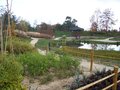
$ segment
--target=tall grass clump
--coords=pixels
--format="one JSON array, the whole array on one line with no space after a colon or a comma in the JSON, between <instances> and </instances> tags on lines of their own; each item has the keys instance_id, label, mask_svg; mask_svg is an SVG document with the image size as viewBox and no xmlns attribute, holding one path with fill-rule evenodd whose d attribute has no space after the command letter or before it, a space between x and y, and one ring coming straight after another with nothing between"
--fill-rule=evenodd
<instances>
[{"instance_id":1,"label":"tall grass clump","mask_svg":"<svg viewBox=\"0 0 120 90\"><path fill-rule=\"evenodd\" d=\"M12 41L14 54L18 54L28 52L30 52L34 50L34 46L33 48L32 45L30 45L29 41L25 39L21 38L13 37L13 40ZM8 42L7 46L7 50L9 53L11 48L9 47L10 45L9 46L10 42Z\"/></svg>"},{"instance_id":2,"label":"tall grass clump","mask_svg":"<svg viewBox=\"0 0 120 90\"><path fill-rule=\"evenodd\" d=\"M22 65L15 60L14 60L12 55L3 55L5 56L0 55L1 59L0 57L0 90L23 90L22 85L21 87L21 82L23 78L22 77L23 69Z\"/></svg>"}]
</instances>

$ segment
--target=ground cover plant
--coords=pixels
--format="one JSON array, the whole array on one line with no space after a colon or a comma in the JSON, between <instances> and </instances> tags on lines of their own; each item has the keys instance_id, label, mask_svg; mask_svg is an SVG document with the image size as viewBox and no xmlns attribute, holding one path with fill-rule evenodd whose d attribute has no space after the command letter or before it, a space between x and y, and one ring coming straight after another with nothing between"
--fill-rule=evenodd
<instances>
[{"instance_id":1,"label":"ground cover plant","mask_svg":"<svg viewBox=\"0 0 120 90\"><path fill-rule=\"evenodd\" d=\"M91 75L87 77L83 76L82 79L78 74L77 76L74 81L73 81L71 85L69 85L69 90L75 90L81 87L91 83L105 77L113 73L114 72L110 70L106 71L104 68L102 71L98 71ZM101 90L107 86L113 83L113 79L111 78L109 78L104 81L102 81L102 82L95 85L85 90ZM120 88L120 84L117 85L117 90L119 90ZM120 74L119 72L118 79L119 81L120 79ZM113 89L108 89L111 90Z\"/></svg>"}]
</instances>

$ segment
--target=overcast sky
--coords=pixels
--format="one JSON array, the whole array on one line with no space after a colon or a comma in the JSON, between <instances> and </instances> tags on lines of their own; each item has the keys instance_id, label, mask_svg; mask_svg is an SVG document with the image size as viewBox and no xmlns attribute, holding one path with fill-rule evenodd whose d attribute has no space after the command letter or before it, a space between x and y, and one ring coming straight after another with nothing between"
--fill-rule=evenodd
<instances>
[{"instance_id":1,"label":"overcast sky","mask_svg":"<svg viewBox=\"0 0 120 90\"><path fill-rule=\"evenodd\" d=\"M120 26L120 0L13 0L12 10L13 14L19 17L19 16L28 21L32 24L36 21L37 21L37 25L38 24L42 22L45 22L50 24L63 23L63 20L64 22L66 16L70 16L78 21L77 24L79 26L83 28L88 29L90 26L90 18L93 14L95 10L100 9L101 11L107 8L109 8L114 12L116 20L117 18L118 20L117 25L115 27L117 30ZM4 5L6 4L5 0L0 0L0 5Z\"/></svg>"}]
</instances>

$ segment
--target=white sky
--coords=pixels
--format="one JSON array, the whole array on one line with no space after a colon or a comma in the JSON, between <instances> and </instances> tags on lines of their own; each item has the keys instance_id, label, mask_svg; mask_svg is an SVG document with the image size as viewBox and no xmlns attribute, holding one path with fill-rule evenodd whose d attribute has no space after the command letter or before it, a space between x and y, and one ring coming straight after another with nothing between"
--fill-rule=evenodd
<instances>
[{"instance_id":1,"label":"white sky","mask_svg":"<svg viewBox=\"0 0 120 90\"><path fill-rule=\"evenodd\" d=\"M38 25L39 24L42 22L45 22L50 24L63 23L63 20L64 22L66 16L70 16L78 21L77 24L79 26L83 28L88 29L90 26L90 17L93 15L94 11L98 9L103 10L107 8L111 8L111 9L114 13L115 14L115 18L118 19L117 25L115 27L117 30L120 26L120 0L13 0L13 4L12 9L13 14L19 17L19 16L28 21L32 24L35 22L36 19ZM0 0L0 5L4 5L6 4L5 0ZM10 1L12 0L8 0Z\"/></svg>"}]
</instances>

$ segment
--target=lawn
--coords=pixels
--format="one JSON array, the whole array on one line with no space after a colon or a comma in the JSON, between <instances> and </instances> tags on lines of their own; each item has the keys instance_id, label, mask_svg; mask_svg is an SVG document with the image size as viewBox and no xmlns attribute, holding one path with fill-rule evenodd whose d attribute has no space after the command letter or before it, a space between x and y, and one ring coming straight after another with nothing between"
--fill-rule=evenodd
<instances>
[{"instance_id":1,"label":"lawn","mask_svg":"<svg viewBox=\"0 0 120 90\"><path fill-rule=\"evenodd\" d=\"M48 46L50 41L52 40L49 39L39 39L37 43L35 45L37 48L44 49Z\"/></svg>"},{"instance_id":2,"label":"lawn","mask_svg":"<svg viewBox=\"0 0 120 90\"><path fill-rule=\"evenodd\" d=\"M55 37L62 37L64 35L68 36L66 37L71 36L71 32L65 31L55 31Z\"/></svg>"},{"instance_id":3,"label":"lawn","mask_svg":"<svg viewBox=\"0 0 120 90\"><path fill-rule=\"evenodd\" d=\"M120 41L120 37L115 37L109 40Z\"/></svg>"}]
</instances>

